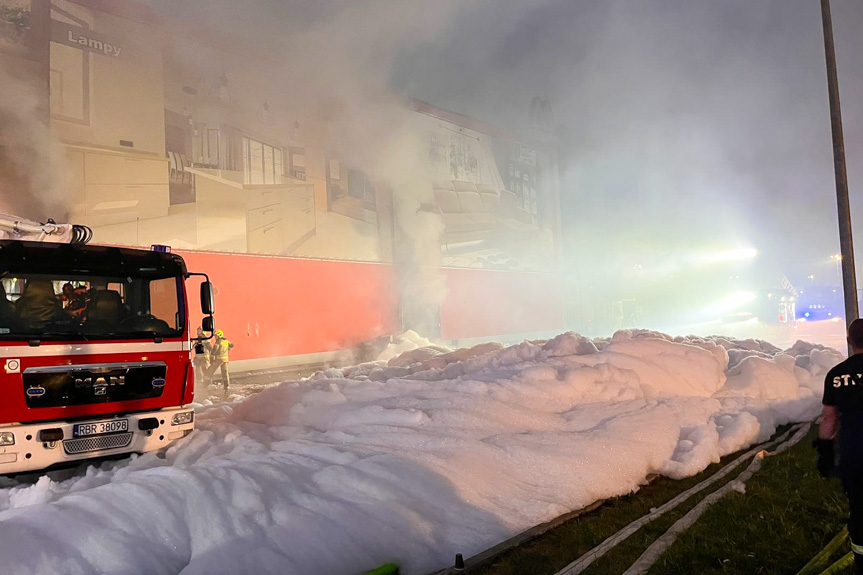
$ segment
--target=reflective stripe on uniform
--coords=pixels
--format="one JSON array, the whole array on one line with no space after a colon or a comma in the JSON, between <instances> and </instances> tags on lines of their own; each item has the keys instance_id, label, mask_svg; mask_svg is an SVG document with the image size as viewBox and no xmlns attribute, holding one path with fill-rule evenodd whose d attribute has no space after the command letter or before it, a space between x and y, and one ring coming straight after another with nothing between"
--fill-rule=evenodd
<instances>
[{"instance_id":1,"label":"reflective stripe on uniform","mask_svg":"<svg viewBox=\"0 0 863 575\"><path fill-rule=\"evenodd\" d=\"M855 554L862 555L863 555L863 545L861 545L855 544L852 540L851 542L851 546L852 550Z\"/></svg>"}]
</instances>

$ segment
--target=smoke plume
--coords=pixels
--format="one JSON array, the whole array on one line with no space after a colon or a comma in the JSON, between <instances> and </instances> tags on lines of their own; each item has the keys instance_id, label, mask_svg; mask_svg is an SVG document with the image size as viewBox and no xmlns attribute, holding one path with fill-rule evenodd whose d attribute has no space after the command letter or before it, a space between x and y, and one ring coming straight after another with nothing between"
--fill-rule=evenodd
<instances>
[{"instance_id":1,"label":"smoke plume","mask_svg":"<svg viewBox=\"0 0 863 575\"><path fill-rule=\"evenodd\" d=\"M56 175L61 172L57 155L49 132L47 103L33 78L0 62L0 212L7 213L42 221L50 217L60 222L66 217L65 209L60 208L67 199Z\"/></svg>"}]
</instances>

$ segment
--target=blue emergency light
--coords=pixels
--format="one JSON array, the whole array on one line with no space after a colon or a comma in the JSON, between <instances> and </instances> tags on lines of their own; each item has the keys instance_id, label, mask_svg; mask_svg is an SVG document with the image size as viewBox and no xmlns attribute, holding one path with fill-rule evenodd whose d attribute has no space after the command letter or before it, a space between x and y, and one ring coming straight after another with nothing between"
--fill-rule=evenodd
<instances>
[{"instance_id":1,"label":"blue emergency light","mask_svg":"<svg viewBox=\"0 0 863 575\"><path fill-rule=\"evenodd\" d=\"M152 246L151 244L151 251L163 253L170 253L171 251L171 247L166 245L153 244Z\"/></svg>"}]
</instances>

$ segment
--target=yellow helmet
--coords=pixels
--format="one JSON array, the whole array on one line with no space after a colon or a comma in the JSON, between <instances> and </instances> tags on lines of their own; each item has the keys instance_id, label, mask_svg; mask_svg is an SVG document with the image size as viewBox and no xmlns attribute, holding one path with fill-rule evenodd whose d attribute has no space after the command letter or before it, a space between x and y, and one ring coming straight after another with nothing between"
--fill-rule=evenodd
<instances>
[{"instance_id":1,"label":"yellow helmet","mask_svg":"<svg viewBox=\"0 0 863 575\"><path fill-rule=\"evenodd\" d=\"M217 330L214 331L214 335L219 338L225 337L224 336L224 334L222 330L217 329Z\"/></svg>"}]
</instances>

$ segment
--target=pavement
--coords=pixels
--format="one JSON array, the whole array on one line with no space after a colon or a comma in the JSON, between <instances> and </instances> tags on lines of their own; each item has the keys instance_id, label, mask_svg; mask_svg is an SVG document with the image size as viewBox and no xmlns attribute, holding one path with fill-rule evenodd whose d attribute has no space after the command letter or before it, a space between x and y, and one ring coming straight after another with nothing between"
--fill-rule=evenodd
<instances>
[{"instance_id":1,"label":"pavement","mask_svg":"<svg viewBox=\"0 0 863 575\"><path fill-rule=\"evenodd\" d=\"M328 365L321 364L309 364L276 369L231 373L231 386L228 395L235 395L248 396L258 393L274 384L285 381L296 380L308 377L318 371L324 369ZM219 380L204 389L196 389L196 402L206 398L201 396L206 392L208 398L214 401L221 401L227 397Z\"/></svg>"}]
</instances>

